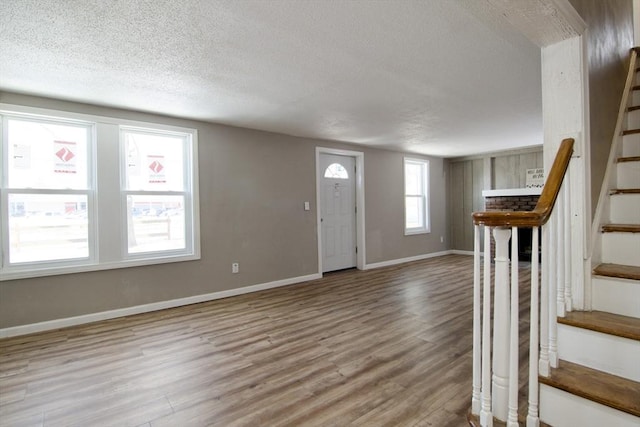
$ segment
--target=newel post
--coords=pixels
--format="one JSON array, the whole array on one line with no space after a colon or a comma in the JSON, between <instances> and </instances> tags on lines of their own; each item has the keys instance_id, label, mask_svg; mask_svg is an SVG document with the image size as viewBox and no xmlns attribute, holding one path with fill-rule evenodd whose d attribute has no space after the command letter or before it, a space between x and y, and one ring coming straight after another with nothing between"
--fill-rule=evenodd
<instances>
[{"instance_id":1,"label":"newel post","mask_svg":"<svg viewBox=\"0 0 640 427\"><path fill-rule=\"evenodd\" d=\"M492 411L494 416L501 421L507 421L509 390L509 354L510 316L509 265L508 246L511 235L511 229L496 227L493 232L495 241L495 276L494 299L494 329L493 352L493 369L492 385L494 397Z\"/></svg>"}]
</instances>

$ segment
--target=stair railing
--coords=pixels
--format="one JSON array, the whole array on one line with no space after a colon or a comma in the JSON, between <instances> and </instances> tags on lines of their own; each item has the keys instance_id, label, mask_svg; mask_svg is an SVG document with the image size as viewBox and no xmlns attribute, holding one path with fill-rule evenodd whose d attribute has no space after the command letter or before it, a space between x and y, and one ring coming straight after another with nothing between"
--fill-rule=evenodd
<instances>
[{"instance_id":1,"label":"stair railing","mask_svg":"<svg viewBox=\"0 0 640 427\"><path fill-rule=\"evenodd\" d=\"M472 414L479 416L481 427L493 426L493 418L506 422L508 427L518 426L519 310L518 228L532 228L530 334L527 427L539 426L539 400L538 375L549 376L550 367L557 367L557 332L556 317L571 309L570 233L571 217L569 186L565 177L572 156L574 140L570 138L562 141L537 204L533 211L487 211L474 213L474 282ZM491 339L491 322L492 295L490 248L491 228L495 242L495 265L493 295L493 343ZM540 289L539 277L538 240L542 227L542 288ZM482 270L480 259L480 227L484 227L484 253ZM511 262L508 255L508 243L511 238ZM558 209L553 210L557 200Z\"/></svg>"}]
</instances>

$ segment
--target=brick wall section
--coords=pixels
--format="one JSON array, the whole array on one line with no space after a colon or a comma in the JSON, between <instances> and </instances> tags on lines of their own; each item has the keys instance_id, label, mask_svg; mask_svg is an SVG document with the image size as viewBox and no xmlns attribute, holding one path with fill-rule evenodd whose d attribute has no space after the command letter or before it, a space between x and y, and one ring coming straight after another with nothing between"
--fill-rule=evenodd
<instances>
[{"instance_id":1,"label":"brick wall section","mask_svg":"<svg viewBox=\"0 0 640 427\"><path fill-rule=\"evenodd\" d=\"M534 195L529 195L527 196L508 196L486 197L485 200L485 211L492 211L501 210L506 211L530 211L534 209L540 196ZM495 251L495 242L492 236L491 241L491 259L493 262Z\"/></svg>"}]
</instances>

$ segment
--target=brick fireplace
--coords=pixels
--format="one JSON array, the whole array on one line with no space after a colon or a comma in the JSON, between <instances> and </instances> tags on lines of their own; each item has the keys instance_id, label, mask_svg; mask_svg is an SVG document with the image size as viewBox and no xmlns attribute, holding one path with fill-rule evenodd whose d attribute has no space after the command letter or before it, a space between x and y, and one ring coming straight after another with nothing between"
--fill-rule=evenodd
<instances>
[{"instance_id":1,"label":"brick fireplace","mask_svg":"<svg viewBox=\"0 0 640 427\"><path fill-rule=\"evenodd\" d=\"M482 193L484 198L486 211L530 211L534 209L541 193L541 188L525 188L523 189L486 190ZM530 228L520 228L518 236L518 252L519 260L524 261L531 261L532 236ZM491 242L491 259L493 260L495 252L495 243L492 237Z\"/></svg>"}]
</instances>

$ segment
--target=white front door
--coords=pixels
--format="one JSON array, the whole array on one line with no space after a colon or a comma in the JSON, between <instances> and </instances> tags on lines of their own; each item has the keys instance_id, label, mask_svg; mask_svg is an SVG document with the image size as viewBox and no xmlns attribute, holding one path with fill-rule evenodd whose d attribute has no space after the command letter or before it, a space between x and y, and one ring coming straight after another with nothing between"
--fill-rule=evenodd
<instances>
[{"instance_id":1,"label":"white front door","mask_svg":"<svg viewBox=\"0 0 640 427\"><path fill-rule=\"evenodd\" d=\"M354 267L356 266L356 212L355 181L355 158L347 156L328 154L320 154L320 161L319 175L321 195L320 200L322 243L322 271L325 272Z\"/></svg>"}]
</instances>

